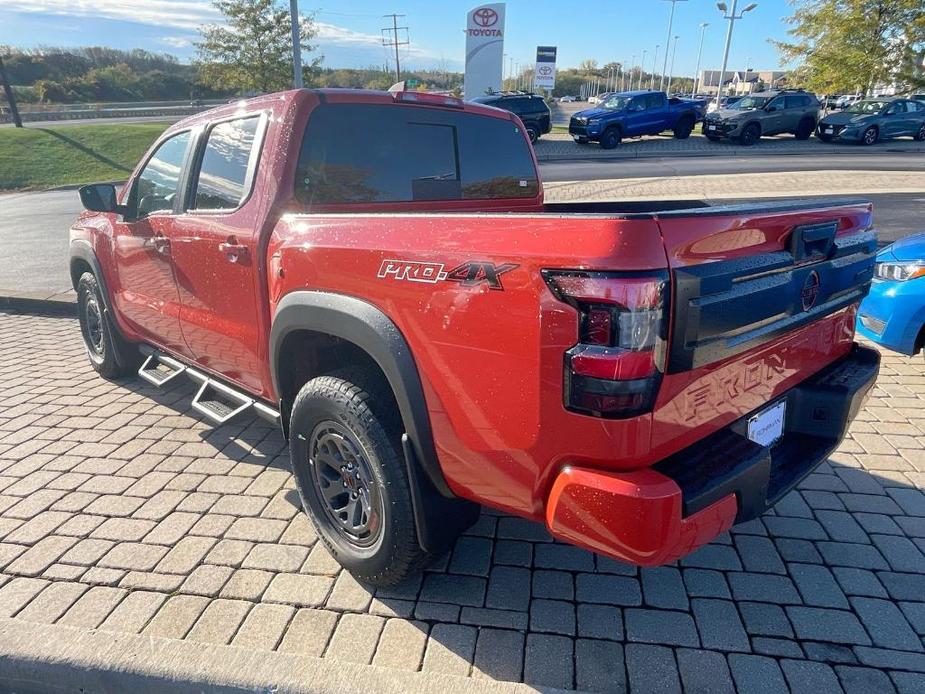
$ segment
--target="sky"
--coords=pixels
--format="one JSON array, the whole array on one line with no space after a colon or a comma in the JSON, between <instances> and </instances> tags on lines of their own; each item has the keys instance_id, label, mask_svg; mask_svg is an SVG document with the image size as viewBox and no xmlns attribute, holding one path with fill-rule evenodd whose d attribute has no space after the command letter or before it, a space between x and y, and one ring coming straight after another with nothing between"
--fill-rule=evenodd
<instances>
[{"instance_id":1,"label":"sky","mask_svg":"<svg viewBox=\"0 0 925 694\"><path fill-rule=\"evenodd\" d=\"M221 21L210 0L0 0L0 43L20 47L100 45L123 49L138 48L177 55L184 63L194 57L198 25ZM558 67L574 67L590 57L602 64L613 61L639 65L643 49L647 51L645 69L653 69L655 47L659 43L658 71L664 59L670 4L667 0L599 0L579 3L572 0L509 0L506 4L505 52L510 58L505 66L506 75L512 63L532 64L537 45L558 45ZM381 29L391 24L385 13L405 14L399 24L408 27L409 45L401 47L402 68L443 68L462 71L465 48L465 15L478 4L470 0L353 0L349 3L329 0L299 0L301 13L314 15L319 35L313 40L327 67L382 67L391 54L381 43ZM767 40L786 38L785 17L793 11L787 0L758 0L758 7L735 24L728 69L776 69L780 65L777 52ZM672 35L678 35L674 75L694 74L702 21L707 23L701 68L720 68L727 25L715 3L707 0L678 0ZM740 0L740 10L749 0Z\"/></svg>"}]
</instances>

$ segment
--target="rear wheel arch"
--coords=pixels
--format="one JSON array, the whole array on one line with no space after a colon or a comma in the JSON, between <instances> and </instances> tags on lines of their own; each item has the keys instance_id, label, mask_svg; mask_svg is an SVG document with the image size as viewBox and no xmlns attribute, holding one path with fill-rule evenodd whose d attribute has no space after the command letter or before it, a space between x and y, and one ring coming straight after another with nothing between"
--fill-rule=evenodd
<instances>
[{"instance_id":1,"label":"rear wheel arch","mask_svg":"<svg viewBox=\"0 0 925 694\"><path fill-rule=\"evenodd\" d=\"M285 423L295 397L302 385L312 378L349 367L362 367L391 392L407 437L403 444L412 481L416 520L420 539L425 548L431 550L442 544L443 533L455 536L453 526L467 526L477 518L478 505L456 498L450 489L439 465L420 375L407 342L395 324L378 308L357 298L323 292L299 291L288 294L279 304L271 328L269 351L274 389L280 398L281 419ZM456 523L450 521L449 514L456 518Z\"/></svg>"}]
</instances>

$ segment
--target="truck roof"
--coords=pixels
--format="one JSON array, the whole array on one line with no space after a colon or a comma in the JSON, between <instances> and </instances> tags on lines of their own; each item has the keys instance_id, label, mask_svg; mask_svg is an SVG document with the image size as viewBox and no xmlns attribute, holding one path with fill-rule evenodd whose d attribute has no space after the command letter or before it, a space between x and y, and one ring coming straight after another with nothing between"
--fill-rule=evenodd
<instances>
[{"instance_id":1,"label":"truck roof","mask_svg":"<svg viewBox=\"0 0 925 694\"><path fill-rule=\"evenodd\" d=\"M265 104L294 101L301 93L312 93L319 96L322 102L349 103L390 104L401 102L405 104L444 108L448 107L458 110L503 119L512 119L512 114L508 111L452 97L442 97L454 100L454 105L449 106L423 101L416 103L410 100L419 94L425 98L439 99L442 95L430 95L425 92L391 92L376 90L341 88L303 88L265 94L250 98L233 100L223 105L189 116L172 125L168 130L191 126L226 116L231 116L240 110L251 111ZM410 95L405 98L400 95Z\"/></svg>"}]
</instances>

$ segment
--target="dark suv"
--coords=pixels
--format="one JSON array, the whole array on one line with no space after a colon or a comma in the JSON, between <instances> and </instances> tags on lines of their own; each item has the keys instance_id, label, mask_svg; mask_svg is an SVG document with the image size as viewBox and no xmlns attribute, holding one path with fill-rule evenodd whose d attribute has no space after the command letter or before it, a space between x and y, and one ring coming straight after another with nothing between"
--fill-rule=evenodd
<instances>
[{"instance_id":1,"label":"dark suv","mask_svg":"<svg viewBox=\"0 0 925 694\"><path fill-rule=\"evenodd\" d=\"M474 102L503 109L514 113L519 116L525 128L531 142L535 142L542 135L551 131L551 117L549 108L541 96L524 92L499 92L499 93L487 95L473 99Z\"/></svg>"},{"instance_id":2,"label":"dark suv","mask_svg":"<svg viewBox=\"0 0 925 694\"><path fill-rule=\"evenodd\" d=\"M763 135L774 135L791 132L798 139L806 141L814 131L819 117L820 102L813 94L801 90L764 91L748 95L732 105L710 113L704 118L703 133L708 139L716 141L726 137L746 146L754 144Z\"/></svg>"}]
</instances>

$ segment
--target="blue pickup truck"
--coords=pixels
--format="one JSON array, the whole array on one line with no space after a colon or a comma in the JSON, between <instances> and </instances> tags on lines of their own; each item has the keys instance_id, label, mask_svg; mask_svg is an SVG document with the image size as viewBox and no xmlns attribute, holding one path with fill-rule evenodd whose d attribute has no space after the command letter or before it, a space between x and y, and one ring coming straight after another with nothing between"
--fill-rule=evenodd
<instances>
[{"instance_id":1,"label":"blue pickup truck","mask_svg":"<svg viewBox=\"0 0 925 694\"><path fill-rule=\"evenodd\" d=\"M706 104L698 101L667 97L662 91L629 91L610 95L594 108L578 112L570 119L569 132L575 141L582 144L597 141L603 149L612 149L619 145L622 138L657 134L671 130L676 138L683 139L689 136L697 122L703 119Z\"/></svg>"}]
</instances>

